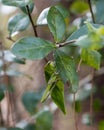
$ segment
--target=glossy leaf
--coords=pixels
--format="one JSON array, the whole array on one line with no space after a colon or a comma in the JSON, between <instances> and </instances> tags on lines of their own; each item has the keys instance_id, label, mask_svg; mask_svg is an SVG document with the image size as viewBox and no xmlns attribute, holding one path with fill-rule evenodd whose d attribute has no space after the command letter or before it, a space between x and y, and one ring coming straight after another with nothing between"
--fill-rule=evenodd
<instances>
[{"instance_id":1,"label":"glossy leaf","mask_svg":"<svg viewBox=\"0 0 104 130\"><path fill-rule=\"evenodd\" d=\"M46 81L48 82L52 75L55 71L55 69L54 62L49 62L45 65L44 69Z\"/></svg>"},{"instance_id":2,"label":"glossy leaf","mask_svg":"<svg viewBox=\"0 0 104 130\"><path fill-rule=\"evenodd\" d=\"M56 5L55 8L57 8L64 18L65 19L69 17L69 12L64 6L60 5Z\"/></svg>"},{"instance_id":3,"label":"glossy leaf","mask_svg":"<svg viewBox=\"0 0 104 130\"><path fill-rule=\"evenodd\" d=\"M57 5L55 6L62 15L65 21L66 25L69 24L69 15L70 17L69 11L63 6L61 5Z\"/></svg>"},{"instance_id":4,"label":"glossy leaf","mask_svg":"<svg viewBox=\"0 0 104 130\"><path fill-rule=\"evenodd\" d=\"M52 99L55 103L61 110L65 115L66 113L66 111L64 99L64 86L62 82L63 81L57 81L57 82L54 88L52 89L51 96Z\"/></svg>"},{"instance_id":5,"label":"glossy leaf","mask_svg":"<svg viewBox=\"0 0 104 130\"><path fill-rule=\"evenodd\" d=\"M71 91L75 93L77 91L78 87L78 73L77 75L75 64L73 59L64 53L58 50L55 52L55 57L54 55L55 59L55 62L57 71L64 82L69 81L70 81L71 85Z\"/></svg>"},{"instance_id":6,"label":"glossy leaf","mask_svg":"<svg viewBox=\"0 0 104 130\"><path fill-rule=\"evenodd\" d=\"M55 74L52 74L48 82L47 88L46 89L42 97L41 102L44 102L48 97L51 93L53 89L55 86L56 81L57 77Z\"/></svg>"},{"instance_id":7,"label":"glossy leaf","mask_svg":"<svg viewBox=\"0 0 104 130\"><path fill-rule=\"evenodd\" d=\"M80 37L88 34L89 30L87 26L88 25L83 25L85 26L79 27L81 28L77 30L68 37L67 41L78 39ZM94 28L98 28L102 25L97 24L92 24L92 26L96 27Z\"/></svg>"},{"instance_id":8,"label":"glossy leaf","mask_svg":"<svg viewBox=\"0 0 104 130\"><path fill-rule=\"evenodd\" d=\"M30 21L27 15L23 14L18 14L14 16L9 19L8 23L8 27L9 35L11 36L12 34L12 36L19 32L19 31L23 31L29 26L30 22Z\"/></svg>"},{"instance_id":9,"label":"glossy leaf","mask_svg":"<svg viewBox=\"0 0 104 130\"><path fill-rule=\"evenodd\" d=\"M103 16L104 8L104 0L97 0L95 6L96 10L95 15L95 19L96 23L103 24L104 24L104 14Z\"/></svg>"},{"instance_id":10,"label":"glossy leaf","mask_svg":"<svg viewBox=\"0 0 104 130\"><path fill-rule=\"evenodd\" d=\"M93 35L89 34L91 35L86 35L82 37L81 37L73 44L76 45L82 48L93 50L98 50L102 48L104 46L103 39L96 34L91 34Z\"/></svg>"},{"instance_id":11,"label":"glossy leaf","mask_svg":"<svg viewBox=\"0 0 104 130\"><path fill-rule=\"evenodd\" d=\"M14 55L19 56L23 58L29 59L33 60L32 59L36 60L41 59L48 55L50 52L56 48L54 44L48 41L44 40L40 38L30 37L25 37L21 39L15 43L11 50Z\"/></svg>"},{"instance_id":12,"label":"glossy leaf","mask_svg":"<svg viewBox=\"0 0 104 130\"><path fill-rule=\"evenodd\" d=\"M82 60L86 62L84 63L86 63L91 66L95 68L95 69L99 69L100 65L101 57L100 53L94 50L89 50L83 49L81 53Z\"/></svg>"},{"instance_id":13,"label":"glossy leaf","mask_svg":"<svg viewBox=\"0 0 104 130\"><path fill-rule=\"evenodd\" d=\"M47 17L50 7L46 8L40 13L40 14L37 20L37 25L43 25L47 24ZM61 13L67 23L69 17L69 13L64 7L60 5L56 5L55 8L57 8L57 10Z\"/></svg>"},{"instance_id":14,"label":"glossy leaf","mask_svg":"<svg viewBox=\"0 0 104 130\"><path fill-rule=\"evenodd\" d=\"M103 48L104 44L104 40L103 35L104 37L103 32L103 27L101 26L98 27L100 28L96 28L91 24L87 22L86 24L87 26L87 31L85 25L82 30L77 30L79 31L75 32L75 34L72 34L73 36L68 39L68 40L74 36L77 38L76 41L73 45L79 46L79 47L92 50L98 50L102 48ZM77 35L78 32L80 34ZM86 35L83 35L84 33ZM83 34L82 33L83 31ZM75 35L76 34L76 37Z\"/></svg>"},{"instance_id":15,"label":"glossy leaf","mask_svg":"<svg viewBox=\"0 0 104 130\"><path fill-rule=\"evenodd\" d=\"M29 7L30 13L32 12L34 7L34 3L33 0L1 0L4 5L13 6L18 7L25 13L27 13L26 5L30 6Z\"/></svg>"},{"instance_id":16,"label":"glossy leaf","mask_svg":"<svg viewBox=\"0 0 104 130\"><path fill-rule=\"evenodd\" d=\"M47 18L48 12L50 8L50 7L46 8L40 13L40 14L37 20L37 25L43 25L47 24Z\"/></svg>"},{"instance_id":17,"label":"glossy leaf","mask_svg":"<svg viewBox=\"0 0 104 130\"><path fill-rule=\"evenodd\" d=\"M25 5L28 5L29 9L29 11L31 14L34 8L34 3L35 2L31 1ZM27 14L27 11L26 6L21 6L20 8L23 12Z\"/></svg>"},{"instance_id":18,"label":"glossy leaf","mask_svg":"<svg viewBox=\"0 0 104 130\"><path fill-rule=\"evenodd\" d=\"M52 123L53 119L52 114L48 111L42 110L44 111L40 111L40 112L36 114L36 130L52 130Z\"/></svg>"},{"instance_id":19,"label":"glossy leaf","mask_svg":"<svg viewBox=\"0 0 104 130\"><path fill-rule=\"evenodd\" d=\"M3 4L10 6L22 7L27 5L31 3L33 0L25 0L27 1L23 0L1 0Z\"/></svg>"},{"instance_id":20,"label":"glossy leaf","mask_svg":"<svg viewBox=\"0 0 104 130\"><path fill-rule=\"evenodd\" d=\"M48 13L47 19L49 28L53 35L56 42L58 42L62 41L65 34L66 27L65 22L65 21L62 15L56 7L51 7Z\"/></svg>"}]
</instances>

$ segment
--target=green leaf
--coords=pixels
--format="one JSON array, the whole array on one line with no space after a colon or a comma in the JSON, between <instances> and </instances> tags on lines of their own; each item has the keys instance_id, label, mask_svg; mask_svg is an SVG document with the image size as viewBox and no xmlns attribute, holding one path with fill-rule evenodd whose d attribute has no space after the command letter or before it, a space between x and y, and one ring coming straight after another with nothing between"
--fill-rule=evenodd
<instances>
[{"instance_id":1,"label":"green leaf","mask_svg":"<svg viewBox=\"0 0 104 130\"><path fill-rule=\"evenodd\" d=\"M73 35L68 38L69 41L73 39L74 36L76 38L76 42L72 45L78 46L82 48L93 50L98 50L102 48L103 46L104 48L104 40L103 35L104 37L103 32L103 26L99 26L99 28L96 28L91 24L87 22L86 21L87 27L87 31L85 26L81 27L81 30L79 30L72 34ZM75 35L76 33L76 37Z\"/></svg>"},{"instance_id":2,"label":"green leaf","mask_svg":"<svg viewBox=\"0 0 104 130\"><path fill-rule=\"evenodd\" d=\"M55 52L55 56L54 54L55 60L55 62L57 71L64 82L69 81L70 81L71 85L71 91L75 93L76 91L77 93L78 85L78 73L77 75L75 64L73 59L64 53L58 50L56 51Z\"/></svg>"},{"instance_id":3,"label":"green leaf","mask_svg":"<svg viewBox=\"0 0 104 130\"><path fill-rule=\"evenodd\" d=\"M50 52L56 48L56 46L52 43L48 41L44 40L40 38L30 37L25 37L17 41L14 45L11 50L14 55L19 56L23 58L29 59L34 60L32 59L36 60L41 59L48 55Z\"/></svg>"},{"instance_id":4,"label":"green leaf","mask_svg":"<svg viewBox=\"0 0 104 130\"><path fill-rule=\"evenodd\" d=\"M47 16L50 9L50 7L46 8L40 13L40 14L37 20L37 25L43 25L47 24ZM64 7L60 5L57 5L55 6L60 13L61 13L65 20L67 23L67 21L69 17L69 13Z\"/></svg>"},{"instance_id":5,"label":"green leaf","mask_svg":"<svg viewBox=\"0 0 104 130\"><path fill-rule=\"evenodd\" d=\"M30 22L30 21L27 15L23 14L18 14L14 16L9 19L8 26L9 35L12 36L19 32L19 31L23 31L29 26Z\"/></svg>"},{"instance_id":6,"label":"green leaf","mask_svg":"<svg viewBox=\"0 0 104 130\"><path fill-rule=\"evenodd\" d=\"M31 114L35 113L37 109L37 105L39 102L41 98L42 94L43 93L35 92L28 92L24 93L24 94L22 98L23 105L25 106L26 110L30 112Z\"/></svg>"},{"instance_id":7,"label":"green leaf","mask_svg":"<svg viewBox=\"0 0 104 130\"><path fill-rule=\"evenodd\" d=\"M84 13L89 10L89 6L88 3L87 3L83 1L77 1L73 2L73 3L70 8L70 9L73 13L78 14Z\"/></svg>"},{"instance_id":8,"label":"green leaf","mask_svg":"<svg viewBox=\"0 0 104 130\"><path fill-rule=\"evenodd\" d=\"M41 102L44 102L48 97L55 86L56 81L57 77L55 74L52 74L48 82L47 88L46 89L42 97Z\"/></svg>"},{"instance_id":9,"label":"green leaf","mask_svg":"<svg viewBox=\"0 0 104 130\"><path fill-rule=\"evenodd\" d=\"M13 6L18 7L25 13L27 13L26 5L30 6L29 7L30 13L32 12L34 7L34 3L33 0L1 0L4 5Z\"/></svg>"},{"instance_id":10,"label":"green leaf","mask_svg":"<svg viewBox=\"0 0 104 130\"><path fill-rule=\"evenodd\" d=\"M65 33L66 28L65 21L62 15L56 7L51 7L48 13L47 18L49 28L53 35L56 42L59 42L63 40Z\"/></svg>"},{"instance_id":11,"label":"green leaf","mask_svg":"<svg viewBox=\"0 0 104 130\"><path fill-rule=\"evenodd\" d=\"M52 130L52 123L53 119L52 115L49 111L43 110L44 111L39 111L41 112L37 113L36 118L36 130Z\"/></svg>"},{"instance_id":12,"label":"green leaf","mask_svg":"<svg viewBox=\"0 0 104 130\"><path fill-rule=\"evenodd\" d=\"M56 85L55 86L52 90L51 95L52 100L54 101L57 106L61 109L64 114L66 114L66 111L64 99L64 86L62 82L63 81L57 81Z\"/></svg>"},{"instance_id":13,"label":"green leaf","mask_svg":"<svg viewBox=\"0 0 104 130\"><path fill-rule=\"evenodd\" d=\"M79 38L74 44L75 45L85 49L95 50L99 50L100 49L104 46L103 39L104 38L102 38L96 34L93 33L93 34L86 35Z\"/></svg>"},{"instance_id":14,"label":"green leaf","mask_svg":"<svg viewBox=\"0 0 104 130\"><path fill-rule=\"evenodd\" d=\"M48 12L50 8L50 7L46 8L40 13L40 14L37 20L37 25L43 25L47 24L47 18Z\"/></svg>"},{"instance_id":15,"label":"green leaf","mask_svg":"<svg viewBox=\"0 0 104 130\"><path fill-rule=\"evenodd\" d=\"M69 12L64 6L60 5L56 5L55 7L57 8L64 18L65 19L69 17Z\"/></svg>"},{"instance_id":16,"label":"green leaf","mask_svg":"<svg viewBox=\"0 0 104 130\"><path fill-rule=\"evenodd\" d=\"M1 0L3 4L10 6L22 7L27 5L31 3L33 0L25 0L27 1L23 0Z\"/></svg>"},{"instance_id":17,"label":"green leaf","mask_svg":"<svg viewBox=\"0 0 104 130\"><path fill-rule=\"evenodd\" d=\"M85 26L79 27L81 28L77 30L68 37L67 41L74 40L74 39L78 39L80 37L88 34L89 30L87 26L88 25L83 25ZM96 24L92 24L93 27L97 29L98 28L102 25Z\"/></svg>"},{"instance_id":18,"label":"green leaf","mask_svg":"<svg viewBox=\"0 0 104 130\"><path fill-rule=\"evenodd\" d=\"M95 6L96 10L95 15L95 19L96 23L103 24L104 24L104 14L103 16L104 8L104 0L97 0Z\"/></svg>"},{"instance_id":19,"label":"green leaf","mask_svg":"<svg viewBox=\"0 0 104 130\"><path fill-rule=\"evenodd\" d=\"M86 61L84 62L91 66L95 68L95 69L99 69L101 60L101 56L100 53L94 50L90 50L82 49L81 56L83 61Z\"/></svg>"},{"instance_id":20,"label":"green leaf","mask_svg":"<svg viewBox=\"0 0 104 130\"><path fill-rule=\"evenodd\" d=\"M27 4L29 8L29 11L31 14L34 8L34 3L35 2L31 1L28 3ZM21 6L20 8L23 12L27 14L27 11L26 6Z\"/></svg>"},{"instance_id":21,"label":"green leaf","mask_svg":"<svg viewBox=\"0 0 104 130\"><path fill-rule=\"evenodd\" d=\"M55 67L54 62L49 62L45 65L44 69L46 81L48 82L52 75L55 71Z\"/></svg>"}]
</instances>

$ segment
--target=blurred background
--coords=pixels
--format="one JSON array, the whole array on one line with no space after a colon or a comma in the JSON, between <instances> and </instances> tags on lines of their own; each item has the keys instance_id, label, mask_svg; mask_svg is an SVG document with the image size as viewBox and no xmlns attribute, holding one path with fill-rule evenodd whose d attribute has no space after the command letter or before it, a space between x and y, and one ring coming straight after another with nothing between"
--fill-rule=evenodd
<instances>
[{"instance_id":1,"label":"blurred background","mask_svg":"<svg viewBox=\"0 0 104 130\"><path fill-rule=\"evenodd\" d=\"M73 95L69 92L69 88L65 85L65 100L67 108L67 114L65 115L60 111L50 98L44 103L40 102L43 93L46 87L46 84L44 74L44 67L46 63L46 59L41 60L37 61L32 61L18 58L13 55L10 51L10 49L14 42L24 36L34 36L31 24L25 31L23 31L14 33L13 39L9 39L8 25L8 21L14 16L18 13L21 13L21 10L16 7L13 7L4 5L0 1L0 51L1 49L0 55L1 59L0 60L0 125L2 130L2 127L11 127L16 126L23 129L28 130L75 130L75 126L73 104ZM80 70L79 75L80 80L79 85L80 87L76 95L76 113L78 126L79 130L104 130L104 81L103 54L103 50L101 50L102 56L101 69L95 72L95 75L93 79L92 72L92 68L87 66L83 63ZM35 24L40 14L44 9L49 7L53 5L57 5L63 12L65 17L65 21L67 26L66 35L67 38L76 30L80 28L80 27L84 25L84 21L88 20L88 21L92 22L92 20L89 8L88 1L86 0L44 0L38 1L40 0L34 0L34 8L31 15ZM37 30L38 36L47 40L54 40L50 32L47 25L42 25L37 26ZM102 5L100 9L101 17L99 17L97 8L99 7L99 2L96 0L92 0L93 8L94 14L95 12L96 22L102 24L104 23L104 19L101 12L104 11L103 7L104 3L102 0ZM79 48L74 47L70 48L68 46L63 48L64 52L75 57L77 62L79 60ZM91 120L91 106L93 109L93 120ZM47 58L47 60L53 59L51 53ZM91 103L91 93L93 93L94 100ZM7 87L9 91L9 94L6 89ZM7 99L9 95L9 100Z\"/></svg>"}]
</instances>

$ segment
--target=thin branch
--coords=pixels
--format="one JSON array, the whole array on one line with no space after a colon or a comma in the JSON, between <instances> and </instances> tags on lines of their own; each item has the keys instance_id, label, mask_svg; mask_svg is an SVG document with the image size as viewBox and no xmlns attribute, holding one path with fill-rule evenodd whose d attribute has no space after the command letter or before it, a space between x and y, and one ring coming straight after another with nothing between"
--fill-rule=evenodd
<instances>
[{"instance_id":1,"label":"thin branch","mask_svg":"<svg viewBox=\"0 0 104 130\"><path fill-rule=\"evenodd\" d=\"M68 41L58 44L57 45L58 48L63 47L65 46L76 42L76 39Z\"/></svg>"},{"instance_id":2,"label":"thin branch","mask_svg":"<svg viewBox=\"0 0 104 130\"><path fill-rule=\"evenodd\" d=\"M28 4L27 6L26 4L26 8L27 10L28 16L30 20L34 33L34 34L37 38L38 36L36 29L37 26L35 26L33 21L31 15L29 8Z\"/></svg>"},{"instance_id":3,"label":"thin branch","mask_svg":"<svg viewBox=\"0 0 104 130\"><path fill-rule=\"evenodd\" d=\"M82 62L82 58L81 58L78 64L77 71L78 73L80 71L80 67Z\"/></svg>"},{"instance_id":4,"label":"thin branch","mask_svg":"<svg viewBox=\"0 0 104 130\"><path fill-rule=\"evenodd\" d=\"M76 107L75 100L75 92L73 95L74 100L73 104L74 110L74 115L75 125L75 129L78 130L77 120L75 108Z\"/></svg>"},{"instance_id":5,"label":"thin branch","mask_svg":"<svg viewBox=\"0 0 104 130\"><path fill-rule=\"evenodd\" d=\"M8 37L7 38L7 39L13 42L15 42L15 40L13 40L10 36Z\"/></svg>"},{"instance_id":6,"label":"thin branch","mask_svg":"<svg viewBox=\"0 0 104 130\"><path fill-rule=\"evenodd\" d=\"M91 14L93 23L95 23L95 19L92 7L91 2L91 0L88 0L88 2Z\"/></svg>"},{"instance_id":7,"label":"thin branch","mask_svg":"<svg viewBox=\"0 0 104 130\"><path fill-rule=\"evenodd\" d=\"M91 122L91 127L93 124L93 92L91 90L90 99L90 110Z\"/></svg>"},{"instance_id":8,"label":"thin branch","mask_svg":"<svg viewBox=\"0 0 104 130\"><path fill-rule=\"evenodd\" d=\"M10 103L10 107L11 115L11 119L10 124L11 122L12 126L15 126L14 117L15 112L14 114L14 108L13 99L14 97L12 93L9 93Z\"/></svg>"},{"instance_id":9,"label":"thin branch","mask_svg":"<svg viewBox=\"0 0 104 130\"><path fill-rule=\"evenodd\" d=\"M94 125L93 124L93 103L94 97L93 96L93 92L91 90L90 99L90 109L91 121L91 125ZM92 71L92 78L93 76L92 81L92 88L94 84L95 69L94 68ZM92 126L92 127L93 127L94 126Z\"/></svg>"}]
</instances>

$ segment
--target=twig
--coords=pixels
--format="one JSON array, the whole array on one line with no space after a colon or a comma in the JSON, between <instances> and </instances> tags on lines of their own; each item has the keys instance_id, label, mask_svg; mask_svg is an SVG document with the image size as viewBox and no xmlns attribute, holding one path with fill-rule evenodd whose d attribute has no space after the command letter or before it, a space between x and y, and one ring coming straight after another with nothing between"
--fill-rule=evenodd
<instances>
[{"instance_id":1,"label":"twig","mask_svg":"<svg viewBox=\"0 0 104 130\"><path fill-rule=\"evenodd\" d=\"M15 40L13 40L10 36L8 37L7 38L7 39L13 42L15 42Z\"/></svg>"},{"instance_id":2,"label":"twig","mask_svg":"<svg viewBox=\"0 0 104 130\"><path fill-rule=\"evenodd\" d=\"M92 16L92 20L94 24L95 23L95 19L92 7L91 2L91 0L88 0L88 2L90 10Z\"/></svg>"},{"instance_id":3,"label":"twig","mask_svg":"<svg viewBox=\"0 0 104 130\"><path fill-rule=\"evenodd\" d=\"M91 125L93 125L93 99L94 101L93 96L93 92L91 90L90 99L90 109L91 121ZM91 0L88 0L88 2L90 10L92 16L92 20L94 24L95 23L95 19L92 7L91 2ZM94 84L93 78L94 80L95 70L94 68L92 71L92 88ZM93 130L93 127L92 128Z\"/></svg>"},{"instance_id":4,"label":"twig","mask_svg":"<svg viewBox=\"0 0 104 130\"><path fill-rule=\"evenodd\" d=\"M73 94L74 98L73 96L74 100L73 105L74 110L74 114L75 126L76 130L78 130L77 120L75 108L76 107L75 104L76 106L75 101L75 93Z\"/></svg>"},{"instance_id":5,"label":"twig","mask_svg":"<svg viewBox=\"0 0 104 130\"><path fill-rule=\"evenodd\" d=\"M27 10L28 16L30 20L34 33L34 34L37 38L38 36L36 29L37 26L35 26L33 21L31 15L29 8L28 4L27 6L26 4L26 8Z\"/></svg>"},{"instance_id":6,"label":"twig","mask_svg":"<svg viewBox=\"0 0 104 130\"><path fill-rule=\"evenodd\" d=\"M14 110L14 106L13 101L14 95L13 97L12 93L9 93L10 103L10 105L11 109L10 107L11 115L11 119L10 123L12 123L12 126L15 126L14 117L14 113L15 115Z\"/></svg>"},{"instance_id":7,"label":"twig","mask_svg":"<svg viewBox=\"0 0 104 130\"><path fill-rule=\"evenodd\" d=\"M94 101L93 96L93 92L91 90L90 99L90 109L91 121L91 127L93 124L93 99ZM92 88L94 84L94 79L93 81L95 73L95 69L93 69L92 72L92 78L93 76L92 81Z\"/></svg>"},{"instance_id":8,"label":"twig","mask_svg":"<svg viewBox=\"0 0 104 130\"><path fill-rule=\"evenodd\" d=\"M90 109L91 121L91 126L93 123L93 92L91 90L90 99Z\"/></svg>"},{"instance_id":9,"label":"twig","mask_svg":"<svg viewBox=\"0 0 104 130\"><path fill-rule=\"evenodd\" d=\"M82 62L82 58L81 58L78 64L77 71L78 73L80 71L80 67Z\"/></svg>"},{"instance_id":10,"label":"twig","mask_svg":"<svg viewBox=\"0 0 104 130\"><path fill-rule=\"evenodd\" d=\"M73 40L72 40L58 44L57 45L58 48L63 47L65 46L76 42L76 39L75 39Z\"/></svg>"}]
</instances>

